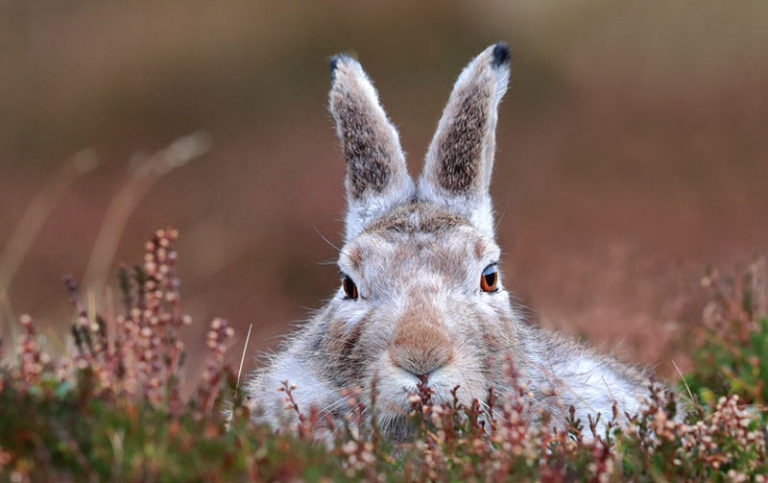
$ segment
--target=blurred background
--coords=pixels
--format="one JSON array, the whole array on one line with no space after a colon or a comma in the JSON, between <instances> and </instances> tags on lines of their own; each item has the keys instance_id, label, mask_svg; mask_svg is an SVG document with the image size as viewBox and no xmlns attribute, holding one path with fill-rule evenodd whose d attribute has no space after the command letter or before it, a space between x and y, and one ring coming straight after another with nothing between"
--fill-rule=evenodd
<instances>
[{"instance_id":1,"label":"blurred background","mask_svg":"<svg viewBox=\"0 0 768 483\"><path fill-rule=\"evenodd\" d=\"M506 40L513 49L511 87L501 107L493 191L497 211L505 280L535 323L568 331L629 360L649 363L669 375L672 357L684 365L685 341L679 337L699 321L703 293L698 281L709 264L729 269L768 249L768 5L763 1L684 0L668 2L598 0L446 2L272 2L203 0L110 2L42 0L19 2L0 2L0 249L18 256L5 259L5 295L1 294L3 331L14 314L29 313L62 338L72 313L61 278L69 272L82 281L106 271L112 279L119 264L141 262L144 243L158 227L179 228L179 268L185 309L197 322L186 331L193 354L201 347L208 321L214 316L226 317L239 332L232 358L238 359L248 325L253 324L249 353L277 348L281 337L336 289L335 249L322 238L338 244L342 227L344 166L326 107L329 56L342 50L358 57L376 84L387 111L399 129L412 173L419 171L425 150L456 76L472 56L494 41ZM176 139L203 130L195 139L211 149L183 165L148 176L140 174L142 163ZM15 228L30 217L46 221L32 239L11 241Z\"/></svg>"}]
</instances>

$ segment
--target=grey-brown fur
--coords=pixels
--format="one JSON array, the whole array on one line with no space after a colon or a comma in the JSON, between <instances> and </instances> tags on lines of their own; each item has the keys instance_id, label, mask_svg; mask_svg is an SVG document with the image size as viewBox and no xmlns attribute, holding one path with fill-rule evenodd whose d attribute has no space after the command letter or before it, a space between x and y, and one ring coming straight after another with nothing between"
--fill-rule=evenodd
<instances>
[{"instance_id":1,"label":"grey-brown fur","mask_svg":"<svg viewBox=\"0 0 768 483\"><path fill-rule=\"evenodd\" d=\"M478 175L483 152L483 146L482 142L488 121L488 108L489 100L492 94L490 86L476 85L472 84L456 94L458 107L457 112L451 114L452 119L446 129L436 141L434 156L438 160L437 177L439 185L448 191L458 194L466 193L473 184L478 182Z\"/></svg>"},{"instance_id":2,"label":"grey-brown fur","mask_svg":"<svg viewBox=\"0 0 768 483\"><path fill-rule=\"evenodd\" d=\"M383 192L389 181L392 170L392 165L397 154L391 139L387 135L386 130L379 126L366 110L367 106L358 99L352 96L334 96L333 103L333 110L337 114L340 126L342 147L347 165L349 190L354 198L361 198L366 190L372 190L375 194Z\"/></svg>"},{"instance_id":3,"label":"grey-brown fur","mask_svg":"<svg viewBox=\"0 0 768 483\"><path fill-rule=\"evenodd\" d=\"M417 232L432 233L460 225L468 225L467 219L454 214L430 203L412 201L396 208L364 229L366 233L383 232L389 231L411 233Z\"/></svg>"},{"instance_id":4,"label":"grey-brown fur","mask_svg":"<svg viewBox=\"0 0 768 483\"><path fill-rule=\"evenodd\" d=\"M416 382L423 380L433 389L435 402L450 401L452 389L458 385L458 399L465 404L484 397L492 386L502 398L511 391L505 373L511 360L532 395L534 405L562 421L571 404L580 420L598 412L608 416L615 400L621 413L637 411L647 391L645 373L566 338L530 327L512 304L501 279L491 291L481 287L481 273L500 262L500 250L495 241L489 186L494 154L497 107L507 83L509 54L505 46L498 44L483 51L462 72L451 95L427 155L424 171L416 188L408 175L396 131L386 118L372 85L358 63L345 56L333 58L330 104L347 164L346 184L348 204L346 235L338 260L340 271L354 283L359 296L351 298L341 286L327 305L311 318L251 380L248 389L260 418L276 425L293 414L283 410L282 394L275 389L284 381L297 384L293 395L304 410L313 405L328 414L341 418L347 407L344 388L360 387L364 398L370 397L371 381L376 377L378 394L377 419L384 433L396 438L407 436L408 392L416 390Z\"/></svg>"}]
</instances>

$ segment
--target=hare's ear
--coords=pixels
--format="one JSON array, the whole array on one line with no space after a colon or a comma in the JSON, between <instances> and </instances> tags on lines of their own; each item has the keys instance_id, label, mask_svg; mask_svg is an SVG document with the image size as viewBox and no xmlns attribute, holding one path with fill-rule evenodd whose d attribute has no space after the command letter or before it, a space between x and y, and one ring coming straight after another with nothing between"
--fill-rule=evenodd
<instances>
[{"instance_id":1,"label":"hare's ear","mask_svg":"<svg viewBox=\"0 0 768 483\"><path fill-rule=\"evenodd\" d=\"M446 205L450 209L467 217L478 228L489 236L493 236L493 216L489 189L495 149L495 135L498 105L507 88L509 73L509 49L504 43L498 43L488 48L476 57L463 71L456 82L433 139L426 155L425 167L419 183L419 197Z\"/></svg>"},{"instance_id":2,"label":"hare's ear","mask_svg":"<svg viewBox=\"0 0 768 483\"><path fill-rule=\"evenodd\" d=\"M391 207L413 197L414 187L406 166L397 131L389 121L378 99L376 90L358 62L345 55L335 55L330 62L332 88L329 95L329 108L334 118L346 163L346 173L345 184L349 208L346 220L346 235L347 241L360 233L367 225Z\"/></svg>"}]
</instances>

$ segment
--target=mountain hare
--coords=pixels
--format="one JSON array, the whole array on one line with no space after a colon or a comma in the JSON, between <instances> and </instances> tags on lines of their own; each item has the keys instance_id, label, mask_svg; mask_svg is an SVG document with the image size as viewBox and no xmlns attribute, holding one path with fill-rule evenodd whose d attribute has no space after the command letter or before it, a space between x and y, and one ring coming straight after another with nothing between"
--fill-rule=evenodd
<instances>
[{"instance_id":1,"label":"mountain hare","mask_svg":"<svg viewBox=\"0 0 768 483\"><path fill-rule=\"evenodd\" d=\"M507 87L509 74L509 48L500 42L487 48L468 64L456 82L427 153L423 172L415 185L409 175L396 130L386 116L372 84L358 62L342 54L332 58L329 102L346 163L345 187L348 203L345 240L338 259L342 283L331 300L247 383L256 418L277 425L291 417L277 388L285 381L294 386L293 397L304 411L311 406L338 418L348 409L344 388L360 387L365 401L375 376L377 393L376 414L380 429L394 438L407 432L408 397L421 383L433 390L433 402L450 402L456 385L459 401L468 405L475 399L484 400L491 386L500 394L511 390L505 375L510 359L537 407L560 419L571 405L585 425L588 414L602 413L601 424L611 417L614 400L621 414L637 410L648 391L645 374L610 357L599 355L573 341L527 326L505 290L499 265L500 250L494 239L493 212L489 188L494 157L497 107Z\"/></svg>"}]
</instances>

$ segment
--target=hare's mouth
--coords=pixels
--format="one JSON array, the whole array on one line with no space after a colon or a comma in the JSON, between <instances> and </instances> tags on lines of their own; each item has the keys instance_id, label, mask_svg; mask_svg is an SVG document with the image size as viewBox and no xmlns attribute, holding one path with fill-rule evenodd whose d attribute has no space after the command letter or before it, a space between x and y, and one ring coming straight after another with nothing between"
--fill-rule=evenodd
<instances>
[{"instance_id":1,"label":"hare's mouth","mask_svg":"<svg viewBox=\"0 0 768 483\"><path fill-rule=\"evenodd\" d=\"M456 377L453 371L443 370L433 371L432 373L416 375L398 368L393 368L389 375L380 378L377 384L377 398L383 411L391 411L405 417L415 408L420 407L424 404L439 405L471 402L472 398L476 397L469 386L460 378Z\"/></svg>"},{"instance_id":2,"label":"hare's mouth","mask_svg":"<svg viewBox=\"0 0 768 483\"><path fill-rule=\"evenodd\" d=\"M414 407L419 407L426 402L435 405L460 403L465 405L470 404L474 398L484 398L482 377L470 370L463 370L460 366L450 362L427 371L413 370L408 370L395 363L385 355L375 367L373 377L377 400L381 410L396 412L404 416L408 415Z\"/></svg>"}]
</instances>

